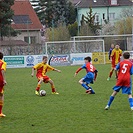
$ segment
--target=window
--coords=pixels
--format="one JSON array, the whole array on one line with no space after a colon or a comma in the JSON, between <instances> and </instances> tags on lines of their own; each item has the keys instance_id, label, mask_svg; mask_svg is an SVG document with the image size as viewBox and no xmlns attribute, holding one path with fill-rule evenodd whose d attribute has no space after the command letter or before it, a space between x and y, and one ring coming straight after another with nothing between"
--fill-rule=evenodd
<instances>
[{"instance_id":1,"label":"window","mask_svg":"<svg viewBox=\"0 0 133 133\"><path fill-rule=\"evenodd\" d=\"M96 23L99 22L99 14L96 14L95 17L95 21Z\"/></svg>"},{"instance_id":2,"label":"window","mask_svg":"<svg viewBox=\"0 0 133 133\"><path fill-rule=\"evenodd\" d=\"M34 36L29 36L31 37L26 36L25 38L24 36L24 41L28 43L35 44L36 42L36 37Z\"/></svg>"},{"instance_id":3,"label":"window","mask_svg":"<svg viewBox=\"0 0 133 133\"><path fill-rule=\"evenodd\" d=\"M13 18L13 22L16 24L28 24L32 23L29 17L29 15L14 15Z\"/></svg>"},{"instance_id":4,"label":"window","mask_svg":"<svg viewBox=\"0 0 133 133\"><path fill-rule=\"evenodd\" d=\"M109 13L109 20L114 20L115 18L115 13Z\"/></svg>"},{"instance_id":5,"label":"window","mask_svg":"<svg viewBox=\"0 0 133 133\"><path fill-rule=\"evenodd\" d=\"M111 5L117 5L117 3L118 5L117 0L111 0Z\"/></svg>"},{"instance_id":6,"label":"window","mask_svg":"<svg viewBox=\"0 0 133 133\"><path fill-rule=\"evenodd\" d=\"M103 13L103 20L105 20L105 13Z\"/></svg>"}]
</instances>

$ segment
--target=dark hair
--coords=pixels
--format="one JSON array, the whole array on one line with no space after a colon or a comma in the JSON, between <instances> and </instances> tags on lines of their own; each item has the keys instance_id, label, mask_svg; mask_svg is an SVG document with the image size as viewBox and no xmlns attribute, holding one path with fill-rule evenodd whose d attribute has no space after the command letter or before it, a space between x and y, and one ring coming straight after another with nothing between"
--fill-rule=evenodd
<instances>
[{"instance_id":1,"label":"dark hair","mask_svg":"<svg viewBox=\"0 0 133 133\"><path fill-rule=\"evenodd\" d=\"M89 57L85 57L84 60L88 60L88 62L91 62L91 57L87 56Z\"/></svg>"},{"instance_id":2,"label":"dark hair","mask_svg":"<svg viewBox=\"0 0 133 133\"><path fill-rule=\"evenodd\" d=\"M123 55L124 59L129 59L130 57L130 53L128 52L124 52Z\"/></svg>"},{"instance_id":3,"label":"dark hair","mask_svg":"<svg viewBox=\"0 0 133 133\"><path fill-rule=\"evenodd\" d=\"M43 60L49 57L47 57L47 56L43 56Z\"/></svg>"},{"instance_id":4,"label":"dark hair","mask_svg":"<svg viewBox=\"0 0 133 133\"><path fill-rule=\"evenodd\" d=\"M0 52L0 59L3 59L3 53Z\"/></svg>"}]
</instances>

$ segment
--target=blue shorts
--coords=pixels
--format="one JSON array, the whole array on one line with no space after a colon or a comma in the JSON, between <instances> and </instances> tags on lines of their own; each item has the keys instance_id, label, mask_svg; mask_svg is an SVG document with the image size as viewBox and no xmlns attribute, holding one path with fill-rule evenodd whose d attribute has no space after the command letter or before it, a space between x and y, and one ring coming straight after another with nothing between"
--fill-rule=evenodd
<instances>
[{"instance_id":1,"label":"blue shorts","mask_svg":"<svg viewBox=\"0 0 133 133\"><path fill-rule=\"evenodd\" d=\"M121 88L122 90L122 94L132 94L132 90L131 87L121 86L114 86L113 89L114 91L119 92L120 90Z\"/></svg>"},{"instance_id":2,"label":"blue shorts","mask_svg":"<svg viewBox=\"0 0 133 133\"><path fill-rule=\"evenodd\" d=\"M94 78L94 74L90 72L86 74L87 75L82 78L83 80L83 82L85 82L89 84L93 82Z\"/></svg>"}]
</instances>

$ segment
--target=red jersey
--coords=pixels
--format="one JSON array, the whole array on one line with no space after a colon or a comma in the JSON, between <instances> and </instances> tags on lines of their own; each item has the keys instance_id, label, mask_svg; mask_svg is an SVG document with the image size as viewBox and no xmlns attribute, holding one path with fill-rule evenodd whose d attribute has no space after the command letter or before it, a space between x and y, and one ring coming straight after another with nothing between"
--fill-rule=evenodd
<instances>
[{"instance_id":1,"label":"red jersey","mask_svg":"<svg viewBox=\"0 0 133 133\"><path fill-rule=\"evenodd\" d=\"M82 70L83 69L85 68L87 73L89 72L93 72L94 73L96 69L95 68L90 62L87 63L82 66Z\"/></svg>"},{"instance_id":2,"label":"red jersey","mask_svg":"<svg viewBox=\"0 0 133 133\"><path fill-rule=\"evenodd\" d=\"M133 73L133 64L128 60L123 60L123 61L119 63L116 67L116 70L118 70L118 77L117 81L116 86L122 86L129 87L131 82L129 81L131 80L130 75L132 75Z\"/></svg>"},{"instance_id":3,"label":"red jersey","mask_svg":"<svg viewBox=\"0 0 133 133\"><path fill-rule=\"evenodd\" d=\"M91 73L89 72L94 73L94 77L95 75L94 80L95 80L97 76L97 72L98 72L94 66L89 62L85 64L76 71L76 73L77 73L83 69L86 69L87 74Z\"/></svg>"}]
</instances>

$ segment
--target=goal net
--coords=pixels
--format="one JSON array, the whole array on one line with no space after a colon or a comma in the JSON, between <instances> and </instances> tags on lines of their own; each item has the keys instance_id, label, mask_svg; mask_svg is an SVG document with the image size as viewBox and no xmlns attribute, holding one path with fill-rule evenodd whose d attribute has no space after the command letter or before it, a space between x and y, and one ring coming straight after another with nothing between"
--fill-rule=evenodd
<instances>
[{"instance_id":1,"label":"goal net","mask_svg":"<svg viewBox=\"0 0 133 133\"><path fill-rule=\"evenodd\" d=\"M58 55L65 54L69 54L86 53L92 53L92 59L95 64L96 64L97 61L100 61L100 64L105 64L105 51L104 40L100 39L95 39L97 40L81 40L65 41L61 41L47 42L45 43L44 52L45 54L50 55L55 54L53 55L58 54Z\"/></svg>"}]
</instances>

